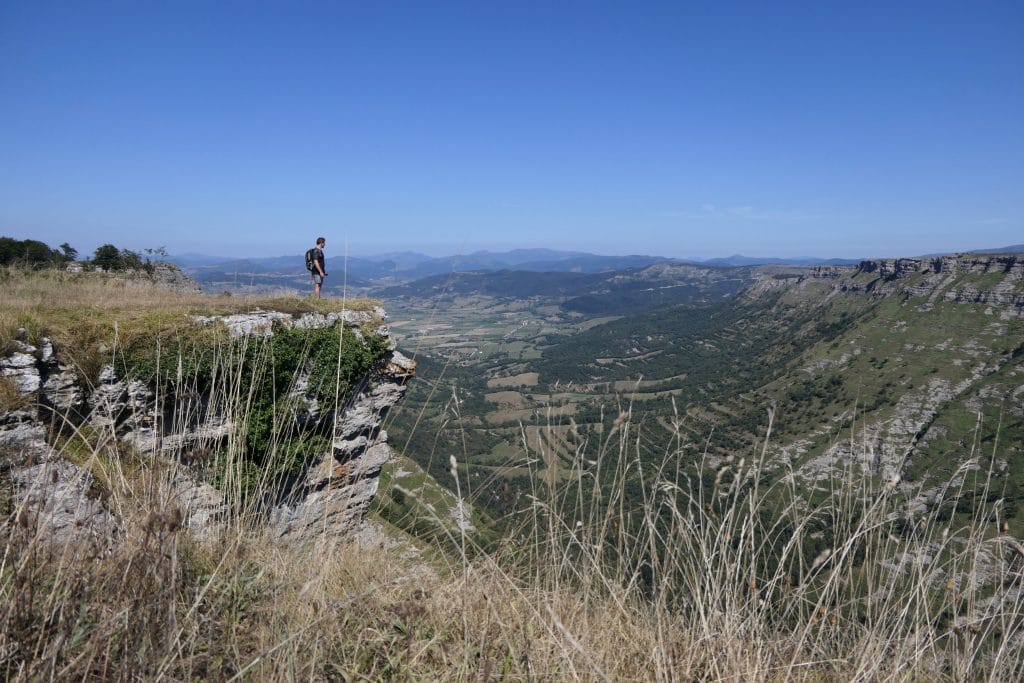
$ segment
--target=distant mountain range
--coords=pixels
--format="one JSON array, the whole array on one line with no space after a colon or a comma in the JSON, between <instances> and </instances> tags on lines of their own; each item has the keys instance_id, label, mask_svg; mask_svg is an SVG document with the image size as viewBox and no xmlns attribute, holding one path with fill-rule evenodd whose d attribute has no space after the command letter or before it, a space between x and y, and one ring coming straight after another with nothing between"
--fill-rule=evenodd
<instances>
[{"instance_id":1,"label":"distant mountain range","mask_svg":"<svg viewBox=\"0 0 1024 683\"><path fill-rule=\"evenodd\" d=\"M1018 244L1005 247L979 250L973 250L966 253L972 254L1006 253L1024 253L1024 244Z\"/></svg>"},{"instance_id":2,"label":"distant mountain range","mask_svg":"<svg viewBox=\"0 0 1024 683\"><path fill-rule=\"evenodd\" d=\"M503 252L478 251L473 253L434 257L415 252L393 252L359 257L347 256L348 272L356 278L377 278L395 275L406 281L434 275L456 272L511 270L539 272L565 272L596 273L622 269L643 267L658 263L684 263L714 265L755 265L768 264L791 265L856 264L860 259L826 259L811 257L790 258L734 256L708 259L683 259L646 255L599 255L585 252L539 249L519 249ZM189 253L167 257L185 270L210 268L257 273L279 272L300 267L304 259L300 254L271 257L234 258ZM347 257L328 256L327 263L329 269L341 269Z\"/></svg>"},{"instance_id":3,"label":"distant mountain range","mask_svg":"<svg viewBox=\"0 0 1024 683\"><path fill-rule=\"evenodd\" d=\"M855 265L863 259L849 259L835 258L825 259L813 257L798 257L786 258L764 257L749 257L736 254L728 257L706 259L697 262L706 265L748 266L763 265L799 265L803 266L818 265Z\"/></svg>"},{"instance_id":4,"label":"distant mountain range","mask_svg":"<svg viewBox=\"0 0 1024 683\"><path fill-rule=\"evenodd\" d=\"M647 255L600 255L578 251L566 251L538 248L499 252L479 251L468 254L433 257L412 251L392 252L360 257L328 256L326 263L327 271L334 274L330 281L333 288L342 286L341 272L345 274L344 285L350 288L370 291L441 275L506 271L593 274L648 267L656 264L748 267L762 265L802 266L825 265L855 265L862 259L802 257L751 257L742 255L705 259L680 259ZM301 254L256 258L237 259L189 253L167 257L208 289L245 287L270 288L304 288L307 279ZM969 253L999 253L1024 251L1024 244L998 248L977 250Z\"/></svg>"}]
</instances>

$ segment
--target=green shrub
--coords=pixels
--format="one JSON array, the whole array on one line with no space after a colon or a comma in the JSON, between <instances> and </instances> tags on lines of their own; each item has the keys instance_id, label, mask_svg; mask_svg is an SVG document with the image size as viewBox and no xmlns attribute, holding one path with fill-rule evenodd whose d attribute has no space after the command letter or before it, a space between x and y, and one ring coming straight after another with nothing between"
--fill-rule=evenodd
<instances>
[{"instance_id":1,"label":"green shrub","mask_svg":"<svg viewBox=\"0 0 1024 683\"><path fill-rule=\"evenodd\" d=\"M342 405L389 352L387 340L379 335L360 335L349 326L313 329L277 328L271 337L249 337L230 341L211 327L192 330L193 334L177 333L156 343L151 339L139 338L126 352L122 373L156 387L159 395L168 397L209 396L212 410L219 406L235 414L231 416L242 428L236 443L225 445L241 456L240 475L247 495L255 493L261 482L277 482L300 473L328 447L332 422L325 418L315 425L299 425L297 418L299 407L294 389L301 375L309 378L305 396L328 408Z\"/></svg>"}]
</instances>

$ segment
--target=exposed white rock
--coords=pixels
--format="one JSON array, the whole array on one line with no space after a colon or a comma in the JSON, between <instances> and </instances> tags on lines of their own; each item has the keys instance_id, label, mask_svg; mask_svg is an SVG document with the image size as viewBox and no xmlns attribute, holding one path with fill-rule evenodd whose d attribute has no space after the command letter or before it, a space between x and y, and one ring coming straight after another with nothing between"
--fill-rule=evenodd
<instances>
[{"instance_id":1,"label":"exposed white rock","mask_svg":"<svg viewBox=\"0 0 1024 683\"><path fill-rule=\"evenodd\" d=\"M356 327L360 327L367 324L380 323L387 319L387 315L383 308L377 307L370 311L359 311L347 310L323 314L312 312L304 314L290 323L297 328L319 328L332 326L339 322Z\"/></svg>"},{"instance_id":2,"label":"exposed white rock","mask_svg":"<svg viewBox=\"0 0 1024 683\"><path fill-rule=\"evenodd\" d=\"M271 518L272 532L285 539L306 540L317 534L340 539L360 529L378 485L381 468L393 456L381 425L384 414L405 395L404 382L415 375L416 363L397 352L389 338L392 353L351 400L333 415L335 440L291 493L286 504L276 507ZM141 452L186 461L195 449L203 450L231 435L236 425L223 416L207 413L205 402L169 408L180 411L176 420L167 414L168 406L158 405L154 391L139 380L119 378L113 365L102 366L95 389L86 393L72 369L59 363L59 350L44 339L39 350L26 344L24 332L13 353L0 360L3 372L20 393L39 396L41 404L72 422L80 417ZM117 520L90 494L91 474L64 460L45 442L46 432L36 408L0 414L0 455L15 474L20 504L32 521L58 542L64 542L72 531L95 547L117 537ZM307 314L297 319L286 313L271 311L236 316L201 318L200 323L226 325L232 337L271 335L276 325L310 328L338 324L373 327L374 333L388 335L383 309L350 311L325 315ZM196 479L185 466L178 468L169 482L175 505L182 509L184 526L200 538L219 534L228 509L223 495L213 487ZM299 377L292 390L297 424L313 426L322 419L322 408L306 396L309 377Z\"/></svg>"},{"instance_id":3,"label":"exposed white rock","mask_svg":"<svg viewBox=\"0 0 1024 683\"><path fill-rule=\"evenodd\" d=\"M155 393L145 384L137 380L122 380L118 378L112 365L108 364L101 369L98 384L87 400L90 408L90 421L96 428L112 430L121 437L131 432L143 432L132 438L152 437L155 426Z\"/></svg>"},{"instance_id":4,"label":"exposed white rock","mask_svg":"<svg viewBox=\"0 0 1024 683\"><path fill-rule=\"evenodd\" d=\"M93 553L106 551L119 537L120 532L116 519L90 491L92 484L91 473L65 460L45 442L46 430L34 414L27 411L12 411L0 415L0 462L9 470L14 490L13 494L14 514L9 518L44 541L43 549L56 552Z\"/></svg>"},{"instance_id":5,"label":"exposed white rock","mask_svg":"<svg viewBox=\"0 0 1024 683\"><path fill-rule=\"evenodd\" d=\"M213 538L223 530L223 524L228 508L224 495L216 488L204 482L198 481L183 468L177 471L171 483L173 493L183 512L183 525L199 538Z\"/></svg>"},{"instance_id":6,"label":"exposed white rock","mask_svg":"<svg viewBox=\"0 0 1024 683\"><path fill-rule=\"evenodd\" d=\"M330 452L324 454L310 470L291 500L278 506L272 514L272 525L279 538L305 542L331 536L344 538L360 528L378 487L381 468L392 458L387 434L380 426L387 411L397 403L405 393L405 386L399 383L409 377L406 373L415 371L415 364L407 359L398 363L387 363L381 373L352 399L335 417L335 437ZM398 377L387 372L392 367L403 369Z\"/></svg>"},{"instance_id":7,"label":"exposed white rock","mask_svg":"<svg viewBox=\"0 0 1024 683\"><path fill-rule=\"evenodd\" d=\"M42 397L54 411L62 415L68 415L82 408L84 404L84 393L80 387L76 373L69 366L57 365L57 371L50 373L41 388Z\"/></svg>"},{"instance_id":8,"label":"exposed white rock","mask_svg":"<svg viewBox=\"0 0 1024 683\"><path fill-rule=\"evenodd\" d=\"M382 323L387 317L383 309L376 306L372 311L359 311L347 310L325 314L309 312L296 318L290 314L278 311L256 311L249 313L224 316L196 316L194 319L201 324L208 325L218 323L225 324L231 338L238 338L246 336L272 336L275 325L305 329L329 327L341 322L356 329L364 325ZM377 329L378 333L387 334L387 329Z\"/></svg>"},{"instance_id":9,"label":"exposed white rock","mask_svg":"<svg viewBox=\"0 0 1024 683\"><path fill-rule=\"evenodd\" d=\"M294 503L279 505L273 512L271 521L278 537L300 541L310 541L325 537L343 538L358 530L362 524L371 502L378 489L380 469L393 456L387 443L379 443L370 447L358 458L342 465L335 465L328 471L327 467L332 461L326 459L310 474L318 488L309 490Z\"/></svg>"},{"instance_id":10,"label":"exposed white rock","mask_svg":"<svg viewBox=\"0 0 1024 683\"><path fill-rule=\"evenodd\" d=\"M16 487L15 501L17 517L26 525L45 537L54 549L63 546L85 544L98 552L109 548L120 533L116 519L90 492L92 481L91 473L61 458L53 458L48 461L15 472L13 477Z\"/></svg>"},{"instance_id":11,"label":"exposed white rock","mask_svg":"<svg viewBox=\"0 0 1024 683\"><path fill-rule=\"evenodd\" d=\"M896 293L903 293L926 300L919 306L920 310L931 310L938 301L969 304L983 304L999 310L1000 319L1004 320L1024 315L1024 260L1013 254L995 254L991 255L960 255L928 258L863 260L856 269L857 273L877 274L878 279L871 282L859 282L843 279L835 286L847 291L869 291L875 296L885 296ZM969 274L985 275L998 278L998 281L983 288L969 282L958 289L953 288L960 276Z\"/></svg>"},{"instance_id":12,"label":"exposed white rock","mask_svg":"<svg viewBox=\"0 0 1024 683\"><path fill-rule=\"evenodd\" d=\"M27 463L33 463L53 458L55 454L46 442L46 427L38 420L34 411L16 410L0 414L0 466L4 469L15 469Z\"/></svg>"},{"instance_id":13,"label":"exposed white rock","mask_svg":"<svg viewBox=\"0 0 1024 683\"><path fill-rule=\"evenodd\" d=\"M36 348L16 340L16 350L7 357L0 359L0 373L11 381L17 391L21 393L33 393L38 391L41 385L41 377L37 365Z\"/></svg>"},{"instance_id":14,"label":"exposed white rock","mask_svg":"<svg viewBox=\"0 0 1024 683\"><path fill-rule=\"evenodd\" d=\"M293 318L290 314L276 311L258 311L252 313L223 316L197 316L193 318L199 323L205 325L220 323L225 325L231 338L238 338L248 336L272 336L274 324L291 324Z\"/></svg>"}]
</instances>

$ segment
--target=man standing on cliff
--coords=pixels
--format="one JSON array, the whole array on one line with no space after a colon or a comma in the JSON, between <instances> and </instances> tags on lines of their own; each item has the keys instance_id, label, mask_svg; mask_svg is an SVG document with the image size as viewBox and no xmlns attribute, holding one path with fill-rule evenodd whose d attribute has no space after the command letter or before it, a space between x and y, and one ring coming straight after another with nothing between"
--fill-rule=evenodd
<instances>
[{"instance_id":1,"label":"man standing on cliff","mask_svg":"<svg viewBox=\"0 0 1024 683\"><path fill-rule=\"evenodd\" d=\"M307 261L310 265L309 267L314 286L314 295L316 299L321 299L321 290L323 278L327 276L325 269L325 263L323 249L325 245L325 237L318 237L314 248L310 249L307 253Z\"/></svg>"}]
</instances>

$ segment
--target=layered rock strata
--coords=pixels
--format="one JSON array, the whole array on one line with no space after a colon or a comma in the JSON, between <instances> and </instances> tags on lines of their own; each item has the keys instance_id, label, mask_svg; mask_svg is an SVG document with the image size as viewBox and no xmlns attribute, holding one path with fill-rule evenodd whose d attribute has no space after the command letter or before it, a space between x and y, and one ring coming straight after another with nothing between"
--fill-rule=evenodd
<instances>
[{"instance_id":1,"label":"layered rock strata","mask_svg":"<svg viewBox=\"0 0 1024 683\"><path fill-rule=\"evenodd\" d=\"M56 555L93 555L108 551L122 534L118 520L100 501L93 491L93 475L89 471L66 460L46 442L46 429L40 422L35 410L14 410L0 413L0 473L9 478L11 514L2 523L5 533L26 533L35 540L33 547L37 550Z\"/></svg>"},{"instance_id":2,"label":"layered rock strata","mask_svg":"<svg viewBox=\"0 0 1024 683\"><path fill-rule=\"evenodd\" d=\"M1003 317L1024 315L1024 257L1018 254L998 254L994 255L963 255L928 258L916 258L865 260L858 265L853 276L843 281L840 286L843 290L866 291L878 295L904 294L914 297L925 297L925 308L939 301L981 304L997 308Z\"/></svg>"},{"instance_id":3,"label":"layered rock strata","mask_svg":"<svg viewBox=\"0 0 1024 683\"><path fill-rule=\"evenodd\" d=\"M144 382L118 377L112 365L103 366L96 387L85 392L71 368L60 363L49 339L41 340L39 349L29 344L23 333L0 364L4 380L22 397L25 408L0 413L0 459L12 482L15 501L30 519L57 539L74 532L94 546L101 536L109 542L117 537L117 520L89 493L92 483L90 473L66 461L46 443L46 423L55 417L75 423L86 422L95 433L104 434L145 454L175 463L169 482L174 504L183 511L183 524L200 537L215 534L227 512L225 497L215 488L197 479L187 465L197 453L233 434L236 424L206 407L189 412L200 419L168 419L168 408ZM354 396L330 414L305 393L308 378L300 377L293 391L295 401L303 408L296 413L297 424L311 426L330 420L334 430L330 450L313 457L313 464L271 512L269 519L271 533L282 539L308 540L318 536L345 537L360 529L377 487L381 468L392 456L382 424L384 416L404 395L406 382L415 375L415 363L394 349L393 341L388 355L360 385ZM342 324L362 337L361 328L373 326L373 333L390 338L382 308L369 311L295 315L273 311L215 318L197 318L200 324L224 324L234 340L248 335L269 336L280 326L304 329ZM185 397L202 404L204 397ZM187 399L178 397L174 403L184 405Z\"/></svg>"}]
</instances>

